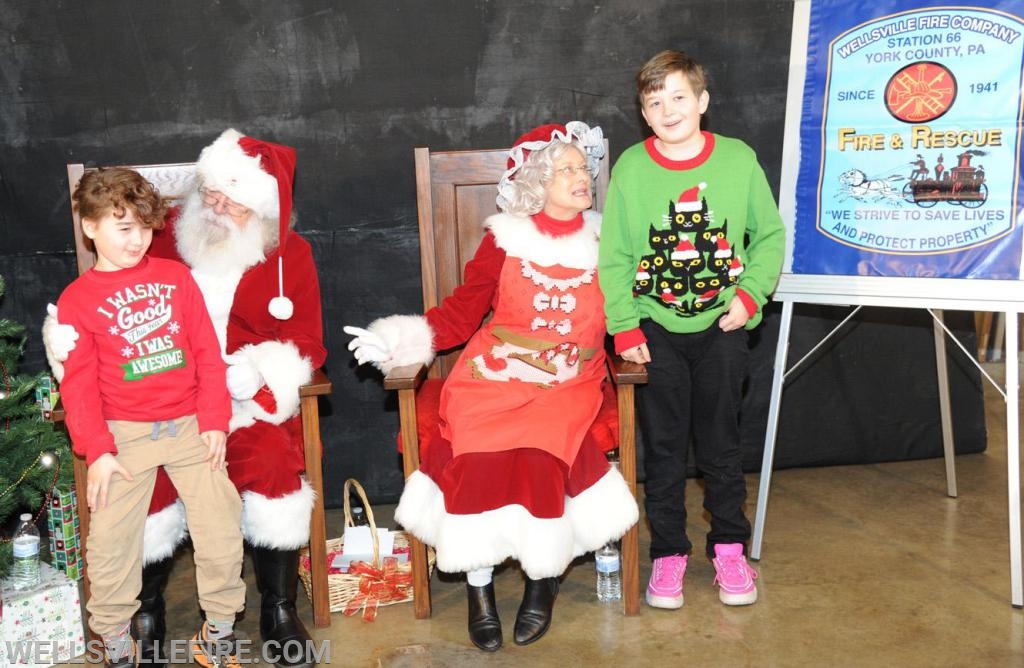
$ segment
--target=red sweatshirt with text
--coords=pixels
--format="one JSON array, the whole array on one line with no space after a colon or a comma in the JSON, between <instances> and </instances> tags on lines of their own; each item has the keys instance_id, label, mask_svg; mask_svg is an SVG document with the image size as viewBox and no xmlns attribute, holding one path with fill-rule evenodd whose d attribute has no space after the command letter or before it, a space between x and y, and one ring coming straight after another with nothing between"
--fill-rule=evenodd
<instances>
[{"instance_id":1,"label":"red sweatshirt with text","mask_svg":"<svg viewBox=\"0 0 1024 668\"><path fill-rule=\"evenodd\" d=\"M175 261L146 257L135 267L109 272L89 270L66 288L58 302L61 323L73 326L80 336L65 365L65 375L59 390L67 414L66 423L76 453L83 455L89 465L104 453L118 454L105 420L157 422L196 414L200 432L215 430L227 431L232 408L226 385L226 369L213 326L198 287L186 266Z\"/></svg>"}]
</instances>

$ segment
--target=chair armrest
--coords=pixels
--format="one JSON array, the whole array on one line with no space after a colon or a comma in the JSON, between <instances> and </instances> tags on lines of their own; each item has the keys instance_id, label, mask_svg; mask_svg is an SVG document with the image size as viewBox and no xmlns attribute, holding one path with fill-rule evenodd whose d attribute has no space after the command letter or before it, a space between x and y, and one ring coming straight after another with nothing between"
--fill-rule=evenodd
<instances>
[{"instance_id":1,"label":"chair armrest","mask_svg":"<svg viewBox=\"0 0 1024 668\"><path fill-rule=\"evenodd\" d=\"M314 372L310 382L299 387L299 397L319 396L331 393L332 387L331 381L328 379L323 370L318 368Z\"/></svg>"},{"instance_id":2,"label":"chair armrest","mask_svg":"<svg viewBox=\"0 0 1024 668\"><path fill-rule=\"evenodd\" d=\"M411 389L415 390L422 382L425 376L427 369L426 365L418 364L393 368L384 378L383 387L387 390L402 390Z\"/></svg>"},{"instance_id":3,"label":"chair armrest","mask_svg":"<svg viewBox=\"0 0 1024 668\"><path fill-rule=\"evenodd\" d=\"M58 397L57 401L53 406L48 420L53 423L61 423L65 421L66 417L66 413L63 407L63 403L60 397Z\"/></svg>"},{"instance_id":4,"label":"chair armrest","mask_svg":"<svg viewBox=\"0 0 1024 668\"><path fill-rule=\"evenodd\" d=\"M611 371L611 377L616 385L629 385L646 384L648 379L645 365L626 361L619 357L614 355L609 355L608 358Z\"/></svg>"}]
</instances>

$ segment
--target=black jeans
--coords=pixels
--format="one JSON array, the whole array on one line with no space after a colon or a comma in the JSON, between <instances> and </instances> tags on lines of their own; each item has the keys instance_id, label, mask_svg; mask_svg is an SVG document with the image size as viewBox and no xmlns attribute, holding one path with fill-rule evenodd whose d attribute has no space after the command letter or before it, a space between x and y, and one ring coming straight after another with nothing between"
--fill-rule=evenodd
<instances>
[{"instance_id":1,"label":"black jeans","mask_svg":"<svg viewBox=\"0 0 1024 668\"><path fill-rule=\"evenodd\" d=\"M674 334L648 319L640 324L653 360L647 365L648 381L638 392L638 415L644 438L645 506L652 533L650 555L652 559L677 554L686 554L693 548L686 531L687 514L684 499L690 434L694 437L695 464L705 480L704 508L710 513L711 523L706 545L706 553L713 558L715 543L742 543L745 549L751 533L750 524L743 511L747 493L742 467L739 426L742 385L747 373L748 361L747 332L742 329L727 333L721 331L716 323L703 332L688 334Z\"/></svg>"}]
</instances>

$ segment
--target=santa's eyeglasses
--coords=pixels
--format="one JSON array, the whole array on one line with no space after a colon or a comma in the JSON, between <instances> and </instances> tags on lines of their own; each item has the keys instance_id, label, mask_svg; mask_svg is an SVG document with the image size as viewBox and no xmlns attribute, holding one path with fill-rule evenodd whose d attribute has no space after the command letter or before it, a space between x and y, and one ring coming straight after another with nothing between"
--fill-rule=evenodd
<instances>
[{"instance_id":1,"label":"santa's eyeglasses","mask_svg":"<svg viewBox=\"0 0 1024 668\"><path fill-rule=\"evenodd\" d=\"M201 187L199 191L202 196L203 203L209 207L214 208L221 204L230 215L238 217L246 215L251 211L251 209L236 202L222 192Z\"/></svg>"}]
</instances>

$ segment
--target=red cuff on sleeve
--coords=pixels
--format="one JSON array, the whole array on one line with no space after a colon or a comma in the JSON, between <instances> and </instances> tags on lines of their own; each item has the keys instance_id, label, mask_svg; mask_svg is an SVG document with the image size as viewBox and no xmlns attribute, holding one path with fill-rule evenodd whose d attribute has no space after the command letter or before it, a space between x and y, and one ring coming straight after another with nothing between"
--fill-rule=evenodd
<instances>
[{"instance_id":1,"label":"red cuff on sleeve","mask_svg":"<svg viewBox=\"0 0 1024 668\"><path fill-rule=\"evenodd\" d=\"M614 344L615 352L619 354L628 349L647 342L645 335L638 327L634 329L621 332L614 335Z\"/></svg>"},{"instance_id":2,"label":"red cuff on sleeve","mask_svg":"<svg viewBox=\"0 0 1024 668\"><path fill-rule=\"evenodd\" d=\"M751 296L740 288L736 288L735 294L741 301L748 312L748 316L752 318L757 314L758 310L757 304Z\"/></svg>"},{"instance_id":3,"label":"red cuff on sleeve","mask_svg":"<svg viewBox=\"0 0 1024 668\"><path fill-rule=\"evenodd\" d=\"M91 466L98 458L105 454L111 454L115 456L118 454L116 447L102 447L89 450L84 454L87 466Z\"/></svg>"},{"instance_id":4,"label":"red cuff on sleeve","mask_svg":"<svg viewBox=\"0 0 1024 668\"><path fill-rule=\"evenodd\" d=\"M270 414L276 413L277 409L276 399L273 394L273 393L267 385L263 385L253 398L254 401L264 410Z\"/></svg>"}]
</instances>

